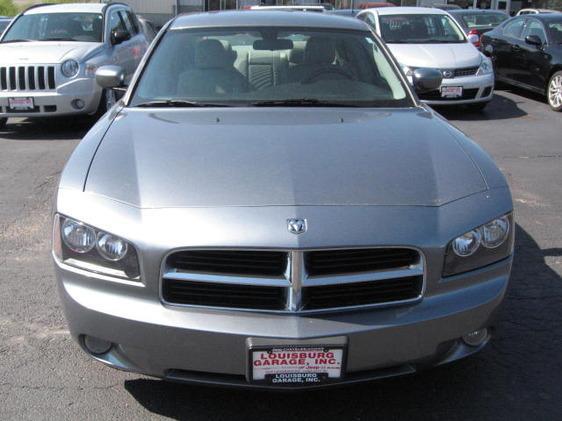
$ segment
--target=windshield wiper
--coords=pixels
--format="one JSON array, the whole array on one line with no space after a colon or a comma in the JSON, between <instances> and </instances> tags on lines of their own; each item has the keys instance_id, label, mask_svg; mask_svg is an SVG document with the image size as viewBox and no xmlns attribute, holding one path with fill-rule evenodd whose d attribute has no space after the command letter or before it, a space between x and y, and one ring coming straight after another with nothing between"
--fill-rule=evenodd
<instances>
[{"instance_id":1,"label":"windshield wiper","mask_svg":"<svg viewBox=\"0 0 562 421\"><path fill-rule=\"evenodd\" d=\"M53 37L49 38L45 38L40 40L41 41L71 41L76 42L78 41L73 38L67 37Z\"/></svg>"},{"instance_id":2,"label":"windshield wiper","mask_svg":"<svg viewBox=\"0 0 562 421\"><path fill-rule=\"evenodd\" d=\"M27 42L31 42L34 40L28 39L14 39L12 40L7 40L0 42L3 43L10 43Z\"/></svg>"},{"instance_id":3,"label":"windshield wiper","mask_svg":"<svg viewBox=\"0 0 562 421\"><path fill-rule=\"evenodd\" d=\"M160 108L187 108L210 107L229 107L230 105L225 104L211 103L201 102L182 100L158 100L156 101L150 101L142 103L135 105L137 107L142 107L149 108L153 107Z\"/></svg>"},{"instance_id":4,"label":"windshield wiper","mask_svg":"<svg viewBox=\"0 0 562 421\"><path fill-rule=\"evenodd\" d=\"M314 106L323 107L357 107L358 105L349 103L341 102L332 102L311 98L301 98L299 99L292 99L270 100L259 101L251 103L252 106L261 107L279 107L283 106L294 107L309 107L307 106L316 107Z\"/></svg>"}]
</instances>

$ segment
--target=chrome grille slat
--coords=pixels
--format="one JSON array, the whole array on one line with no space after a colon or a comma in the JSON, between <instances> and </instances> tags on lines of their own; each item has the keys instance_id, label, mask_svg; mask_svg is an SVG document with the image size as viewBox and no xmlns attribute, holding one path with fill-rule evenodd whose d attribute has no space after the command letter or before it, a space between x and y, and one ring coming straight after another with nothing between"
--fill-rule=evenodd
<instances>
[{"instance_id":1,"label":"chrome grille slat","mask_svg":"<svg viewBox=\"0 0 562 421\"><path fill-rule=\"evenodd\" d=\"M161 280L162 299L166 304L252 311L268 311L287 313L307 313L350 310L361 308L412 303L421 299L424 291L425 269L423 255L418 251L411 248L388 248L301 251L297 250L286 251L234 250L189 250L172 253L164 259ZM275 265L277 271L284 270L281 276L271 276L271 267L263 262ZM198 264L220 271L215 273L196 270L202 267ZM250 274L240 274L240 269L250 270ZM188 259L178 257L192 256L196 258ZM284 300L278 299L282 290ZM318 272L318 264L323 270ZM342 274L342 268L348 271ZM351 262L345 260L347 255Z\"/></svg>"},{"instance_id":2,"label":"chrome grille slat","mask_svg":"<svg viewBox=\"0 0 562 421\"><path fill-rule=\"evenodd\" d=\"M25 92L29 92L41 90L56 90L56 85L55 66L43 65L27 65L23 66L4 66L0 67L0 90L4 91Z\"/></svg>"}]
</instances>

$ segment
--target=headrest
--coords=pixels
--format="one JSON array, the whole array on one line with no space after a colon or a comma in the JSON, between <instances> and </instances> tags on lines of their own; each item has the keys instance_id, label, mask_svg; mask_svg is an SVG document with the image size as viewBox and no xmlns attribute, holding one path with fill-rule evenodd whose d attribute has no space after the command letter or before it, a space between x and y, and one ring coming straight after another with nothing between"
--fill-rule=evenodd
<instances>
[{"instance_id":1,"label":"headrest","mask_svg":"<svg viewBox=\"0 0 562 421\"><path fill-rule=\"evenodd\" d=\"M304 48L300 48L295 46L294 48L290 50L288 59L290 63L295 64L302 64L304 61L304 57L305 53Z\"/></svg>"},{"instance_id":2,"label":"headrest","mask_svg":"<svg viewBox=\"0 0 562 421\"><path fill-rule=\"evenodd\" d=\"M335 59L335 44L331 38L319 37L311 37L308 41L306 45L305 52L305 62L308 64L332 64Z\"/></svg>"},{"instance_id":3,"label":"headrest","mask_svg":"<svg viewBox=\"0 0 562 421\"><path fill-rule=\"evenodd\" d=\"M202 69L219 68L224 68L232 65L233 61L232 51L229 46L226 48L219 40L213 39L204 39L199 41L195 49L195 66Z\"/></svg>"}]
</instances>

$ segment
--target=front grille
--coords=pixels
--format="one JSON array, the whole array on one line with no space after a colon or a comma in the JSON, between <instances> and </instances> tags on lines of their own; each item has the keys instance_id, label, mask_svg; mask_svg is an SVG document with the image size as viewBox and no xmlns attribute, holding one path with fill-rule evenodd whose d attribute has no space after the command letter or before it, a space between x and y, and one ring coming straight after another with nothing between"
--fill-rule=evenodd
<instances>
[{"instance_id":1,"label":"front grille","mask_svg":"<svg viewBox=\"0 0 562 421\"><path fill-rule=\"evenodd\" d=\"M188 272L196 272L238 275L273 276L283 276L287 265L287 252L259 251L241 251L219 250L197 250L195 251L184 251L173 254L169 259L168 264L172 267L179 271Z\"/></svg>"},{"instance_id":2,"label":"front grille","mask_svg":"<svg viewBox=\"0 0 562 421\"><path fill-rule=\"evenodd\" d=\"M449 78L453 77L454 78L461 77L472 76L476 74L478 70L478 67L472 67L468 68L462 68L446 70L442 70L443 75L445 78ZM450 77L449 75L452 73Z\"/></svg>"},{"instance_id":3,"label":"front grille","mask_svg":"<svg viewBox=\"0 0 562 421\"><path fill-rule=\"evenodd\" d=\"M441 91L437 90L422 94L419 94L419 98L422 100L448 101L462 100L466 100L473 99L477 96L478 88L468 89L463 90L462 96L458 97L441 97Z\"/></svg>"},{"instance_id":4,"label":"front grille","mask_svg":"<svg viewBox=\"0 0 562 421\"><path fill-rule=\"evenodd\" d=\"M365 282L304 288L303 293L303 309L309 310L356 306L394 302L415 299L420 295L423 279L422 275L404 278L387 280L372 282Z\"/></svg>"},{"instance_id":5,"label":"front grille","mask_svg":"<svg viewBox=\"0 0 562 421\"><path fill-rule=\"evenodd\" d=\"M358 249L315 251L306 253L305 258L307 273L311 276L330 275L348 273L354 273L372 271L377 271L389 269L403 268L417 263L419 256L415 250L398 248L394 249Z\"/></svg>"},{"instance_id":6,"label":"front grille","mask_svg":"<svg viewBox=\"0 0 562 421\"><path fill-rule=\"evenodd\" d=\"M55 66L9 66L7 67L0 67L0 89L3 91L25 91L52 90L56 89L55 70Z\"/></svg>"},{"instance_id":7,"label":"front grille","mask_svg":"<svg viewBox=\"0 0 562 421\"><path fill-rule=\"evenodd\" d=\"M219 250L186 250L173 253L165 260L162 281L162 298L167 304L190 305L250 310L262 310L288 312L307 312L353 308L374 305L411 302L420 299L423 289L424 261L419 252L408 248L388 248L341 249L305 251Z\"/></svg>"},{"instance_id":8,"label":"front grille","mask_svg":"<svg viewBox=\"0 0 562 421\"><path fill-rule=\"evenodd\" d=\"M166 279L164 283L162 292L164 300L170 303L189 305L196 305L216 307L224 307L240 309L277 310L283 310L285 307L285 289L280 287L271 287L225 284Z\"/></svg>"}]
</instances>

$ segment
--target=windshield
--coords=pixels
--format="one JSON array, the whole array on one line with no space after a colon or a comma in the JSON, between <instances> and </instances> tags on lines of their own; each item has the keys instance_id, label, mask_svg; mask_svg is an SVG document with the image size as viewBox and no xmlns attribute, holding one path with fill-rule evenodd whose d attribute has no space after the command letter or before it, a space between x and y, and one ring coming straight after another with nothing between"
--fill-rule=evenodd
<instances>
[{"instance_id":1,"label":"windshield","mask_svg":"<svg viewBox=\"0 0 562 421\"><path fill-rule=\"evenodd\" d=\"M167 101L171 105L179 106L178 101L188 101L206 104L242 106L387 106L398 107L412 104L412 100L393 67L370 32L325 30L257 28L226 30L213 28L204 30L173 30L168 32L151 58L134 93L131 105L136 106L156 101Z\"/></svg>"},{"instance_id":2,"label":"windshield","mask_svg":"<svg viewBox=\"0 0 562 421\"><path fill-rule=\"evenodd\" d=\"M508 19L508 16L502 13L494 13L483 13L463 14L462 18L464 22L468 28L493 28L497 26L504 21Z\"/></svg>"},{"instance_id":3,"label":"windshield","mask_svg":"<svg viewBox=\"0 0 562 421\"><path fill-rule=\"evenodd\" d=\"M401 15L381 15L379 18L382 38L388 43L426 44L439 43L465 43L466 39L462 32L449 16L440 14L405 14Z\"/></svg>"},{"instance_id":4,"label":"windshield","mask_svg":"<svg viewBox=\"0 0 562 421\"><path fill-rule=\"evenodd\" d=\"M87 13L46 13L42 14L30 14L19 17L15 23L5 35L2 42L33 41L69 41L98 42L102 42L102 34L103 22L101 14Z\"/></svg>"}]
</instances>

